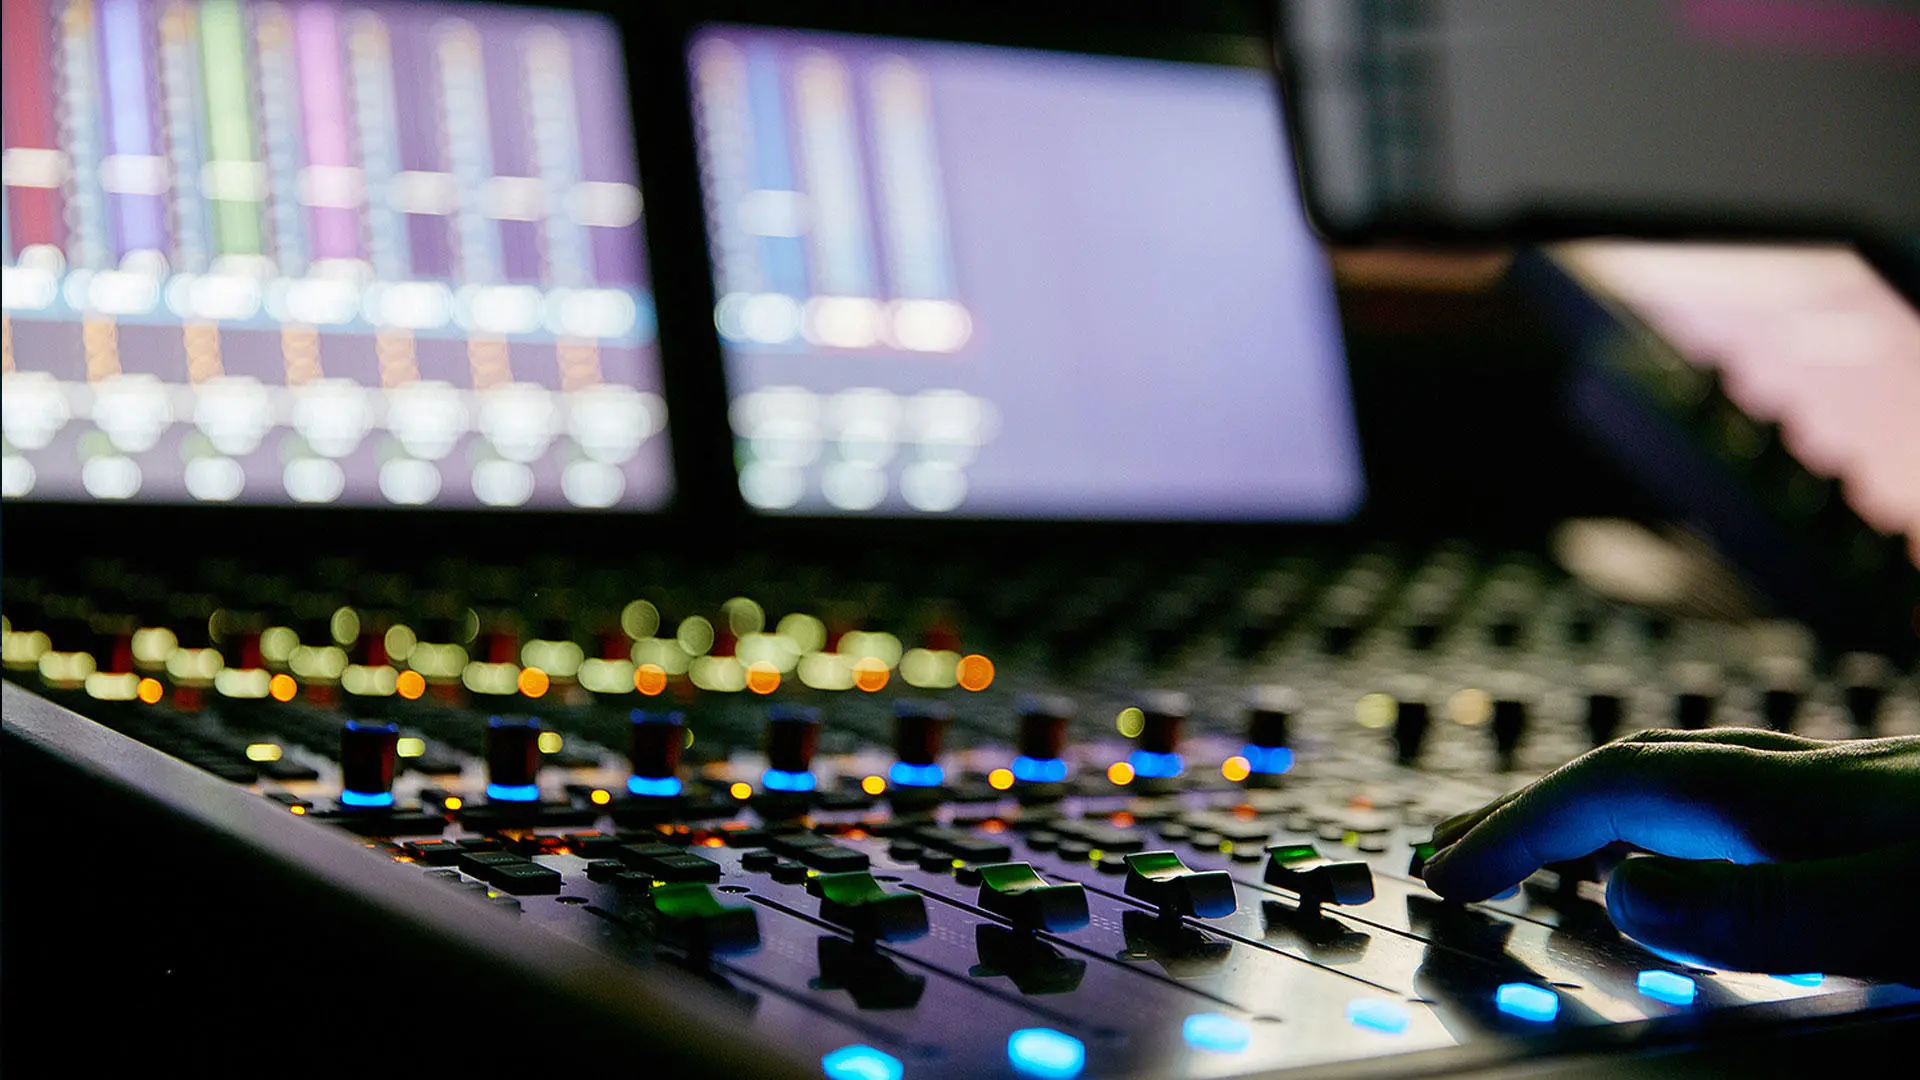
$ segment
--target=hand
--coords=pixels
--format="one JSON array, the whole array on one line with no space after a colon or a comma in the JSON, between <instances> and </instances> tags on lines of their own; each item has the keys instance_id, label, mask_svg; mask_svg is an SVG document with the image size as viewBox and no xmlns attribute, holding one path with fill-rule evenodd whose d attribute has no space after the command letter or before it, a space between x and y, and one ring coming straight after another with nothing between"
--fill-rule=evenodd
<instances>
[{"instance_id":1,"label":"hand","mask_svg":"<svg viewBox=\"0 0 1920 1080\"><path fill-rule=\"evenodd\" d=\"M1595 749L1527 787L1437 826L1424 880L1446 899L1474 902L1508 890L1544 864L1579 857L1617 841L1657 854L1627 859L1609 877L1606 906L1619 929L1663 954L1708 967L1776 973L1818 972L1912 979L1920 974L1920 735L1830 743L1766 730L1715 729L1699 731L1646 731Z\"/></svg>"}]
</instances>

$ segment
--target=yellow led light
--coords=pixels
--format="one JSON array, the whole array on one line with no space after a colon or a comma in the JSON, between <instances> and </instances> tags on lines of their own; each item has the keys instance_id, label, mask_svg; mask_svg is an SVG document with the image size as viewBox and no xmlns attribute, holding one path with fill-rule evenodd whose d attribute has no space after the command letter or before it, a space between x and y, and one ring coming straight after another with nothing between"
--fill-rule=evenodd
<instances>
[{"instance_id":1,"label":"yellow led light","mask_svg":"<svg viewBox=\"0 0 1920 1080\"><path fill-rule=\"evenodd\" d=\"M1250 761L1245 757L1236 755L1225 760L1221 766L1221 773L1226 780L1237 783L1245 780L1251 775Z\"/></svg>"},{"instance_id":2,"label":"yellow led light","mask_svg":"<svg viewBox=\"0 0 1920 1080\"><path fill-rule=\"evenodd\" d=\"M1107 853L1102 849L1090 849L1087 857L1090 862L1097 862L1104 858Z\"/></svg>"},{"instance_id":3,"label":"yellow led light","mask_svg":"<svg viewBox=\"0 0 1920 1080\"><path fill-rule=\"evenodd\" d=\"M1134 779L1135 773L1133 768L1129 763L1122 761L1113 763L1107 770L1107 775L1110 782L1118 786L1124 786L1128 784Z\"/></svg>"},{"instance_id":4,"label":"yellow led light","mask_svg":"<svg viewBox=\"0 0 1920 1080\"><path fill-rule=\"evenodd\" d=\"M951 867L956 870L964 868L966 864L965 860L957 858L951 860Z\"/></svg>"},{"instance_id":5,"label":"yellow led light","mask_svg":"<svg viewBox=\"0 0 1920 1080\"><path fill-rule=\"evenodd\" d=\"M987 779L990 786L996 790L1004 791L1010 789L1016 780L1010 769L1000 768L990 772Z\"/></svg>"},{"instance_id":6,"label":"yellow led light","mask_svg":"<svg viewBox=\"0 0 1920 1080\"><path fill-rule=\"evenodd\" d=\"M462 798L457 796L449 796L444 799L443 805L446 810L455 811L461 809L464 804Z\"/></svg>"},{"instance_id":7,"label":"yellow led light","mask_svg":"<svg viewBox=\"0 0 1920 1080\"><path fill-rule=\"evenodd\" d=\"M735 782L729 787L729 792L734 799L743 801L751 797L752 793L752 789L750 785L744 782Z\"/></svg>"},{"instance_id":8,"label":"yellow led light","mask_svg":"<svg viewBox=\"0 0 1920 1080\"><path fill-rule=\"evenodd\" d=\"M304 815L306 812L306 808L298 805L290 806L290 812L295 815Z\"/></svg>"},{"instance_id":9,"label":"yellow led light","mask_svg":"<svg viewBox=\"0 0 1920 1080\"><path fill-rule=\"evenodd\" d=\"M164 695L164 688L158 680L149 677L141 679L137 688L137 694L140 701L147 704L157 704Z\"/></svg>"},{"instance_id":10,"label":"yellow led light","mask_svg":"<svg viewBox=\"0 0 1920 1080\"><path fill-rule=\"evenodd\" d=\"M264 763L279 761L283 755L283 751L281 747L275 744L267 743L257 743L246 746L245 756L251 761Z\"/></svg>"},{"instance_id":11,"label":"yellow led light","mask_svg":"<svg viewBox=\"0 0 1920 1080\"><path fill-rule=\"evenodd\" d=\"M886 782L884 778L878 775L869 775L862 779L861 788L868 795L878 796L886 790Z\"/></svg>"},{"instance_id":12,"label":"yellow led light","mask_svg":"<svg viewBox=\"0 0 1920 1080\"><path fill-rule=\"evenodd\" d=\"M297 692L298 686L296 680L290 675L282 673L273 675L269 682L269 693L276 701L283 702L291 701Z\"/></svg>"},{"instance_id":13,"label":"yellow led light","mask_svg":"<svg viewBox=\"0 0 1920 1080\"><path fill-rule=\"evenodd\" d=\"M404 758L422 757L427 749L424 739L417 737L402 737L397 740L396 747L396 756Z\"/></svg>"},{"instance_id":14,"label":"yellow led light","mask_svg":"<svg viewBox=\"0 0 1920 1080\"><path fill-rule=\"evenodd\" d=\"M610 803L612 798L611 793L603 789L594 789L590 795L591 801L596 805L606 805Z\"/></svg>"},{"instance_id":15,"label":"yellow led light","mask_svg":"<svg viewBox=\"0 0 1920 1080\"><path fill-rule=\"evenodd\" d=\"M1130 739L1138 737L1144 729L1144 713L1139 707L1127 707L1117 715L1115 725L1117 730L1122 736Z\"/></svg>"},{"instance_id":16,"label":"yellow led light","mask_svg":"<svg viewBox=\"0 0 1920 1080\"><path fill-rule=\"evenodd\" d=\"M1448 704L1448 714L1453 721L1464 726L1476 726L1484 723L1491 717L1492 705L1491 697L1486 691L1475 688L1465 688L1450 696Z\"/></svg>"},{"instance_id":17,"label":"yellow led light","mask_svg":"<svg viewBox=\"0 0 1920 1080\"><path fill-rule=\"evenodd\" d=\"M554 754L560 752L563 747L563 738L559 732L551 731L541 731L537 737L537 747L542 754Z\"/></svg>"},{"instance_id":18,"label":"yellow led light","mask_svg":"<svg viewBox=\"0 0 1920 1080\"><path fill-rule=\"evenodd\" d=\"M1377 729L1385 727L1393 723L1397 715L1397 702L1391 695L1376 692L1365 695L1356 703L1355 718L1361 726Z\"/></svg>"}]
</instances>

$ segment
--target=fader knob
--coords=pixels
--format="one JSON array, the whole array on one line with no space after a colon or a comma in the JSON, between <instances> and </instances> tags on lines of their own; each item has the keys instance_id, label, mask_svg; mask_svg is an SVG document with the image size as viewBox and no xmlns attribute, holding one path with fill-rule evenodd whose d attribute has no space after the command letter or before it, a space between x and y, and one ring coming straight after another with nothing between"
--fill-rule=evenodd
<instances>
[{"instance_id":1,"label":"fader knob","mask_svg":"<svg viewBox=\"0 0 1920 1080\"><path fill-rule=\"evenodd\" d=\"M489 776L486 792L490 801L512 803L536 803L540 797L537 781L541 755L539 737L543 729L538 718L513 718L496 716L489 719L486 735L486 754Z\"/></svg>"},{"instance_id":2,"label":"fader knob","mask_svg":"<svg viewBox=\"0 0 1920 1080\"><path fill-rule=\"evenodd\" d=\"M1527 731L1530 707L1524 680L1516 674L1495 678L1495 698L1492 706L1490 725L1500 769L1504 771L1513 771L1518 748Z\"/></svg>"},{"instance_id":3,"label":"fader knob","mask_svg":"<svg viewBox=\"0 0 1920 1080\"><path fill-rule=\"evenodd\" d=\"M346 807L369 808L391 807L395 801L391 790L394 777L398 736L398 725L368 720L348 720L342 727L340 760L342 772L341 804Z\"/></svg>"},{"instance_id":4,"label":"fader knob","mask_svg":"<svg viewBox=\"0 0 1920 1080\"><path fill-rule=\"evenodd\" d=\"M770 791L801 792L814 790L818 781L809 769L818 745L820 722L820 710L811 706L775 705L769 709L769 723L767 741L768 769L762 778L764 786Z\"/></svg>"},{"instance_id":5,"label":"fader knob","mask_svg":"<svg viewBox=\"0 0 1920 1080\"><path fill-rule=\"evenodd\" d=\"M1585 669L1583 673L1588 690L1585 697L1584 720L1592 745L1597 747L1615 738L1625 717L1626 707L1625 693L1631 684L1631 674L1624 668L1607 664L1596 664Z\"/></svg>"},{"instance_id":6,"label":"fader knob","mask_svg":"<svg viewBox=\"0 0 1920 1080\"><path fill-rule=\"evenodd\" d=\"M684 714L677 712L652 712L636 709L630 713L629 750L632 771L627 788L636 797L664 798L681 794L682 784L678 770L686 732Z\"/></svg>"},{"instance_id":7,"label":"fader knob","mask_svg":"<svg viewBox=\"0 0 1920 1080\"><path fill-rule=\"evenodd\" d=\"M1430 724L1430 710L1426 700L1424 683L1408 680L1396 694L1393 727L1396 760L1402 765L1410 766L1418 761Z\"/></svg>"},{"instance_id":8,"label":"fader knob","mask_svg":"<svg viewBox=\"0 0 1920 1080\"><path fill-rule=\"evenodd\" d=\"M1850 653L1841 658L1837 675L1843 702L1857 736L1871 736L1876 732L1881 708L1885 698L1889 664L1882 656L1868 653Z\"/></svg>"},{"instance_id":9,"label":"fader knob","mask_svg":"<svg viewBox=\"0 0 1920 1080\"><path fill-rule=\"evenodd\" d=\"M1691 730L1703 729L1711 725L1722 688L1720 672L1714 665L1703 663L1686 663L1675 667L1674 723L1676 727Z\"/></svg>"}]
</instances>

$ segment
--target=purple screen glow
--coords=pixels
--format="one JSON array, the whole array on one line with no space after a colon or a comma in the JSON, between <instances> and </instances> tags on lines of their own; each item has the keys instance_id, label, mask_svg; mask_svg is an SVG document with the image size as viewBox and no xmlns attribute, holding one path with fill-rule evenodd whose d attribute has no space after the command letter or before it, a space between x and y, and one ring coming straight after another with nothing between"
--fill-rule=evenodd
<instances>
[{"instance_id":1,"label":"purple screen glow","mask_svg":"<svg viewBox=\"0 0 1920 1080\"><path fill-rule=\"evenodd\" d=\"M1290 172L1276 93L1265 72L1230 67L726 26L704 29L691 46L696 113L742 494L765 512L1056 518L1333 520L1357 509L1363 482L1330 277L1322 249L1306 229Z\"/></svg>"}]
</instances>

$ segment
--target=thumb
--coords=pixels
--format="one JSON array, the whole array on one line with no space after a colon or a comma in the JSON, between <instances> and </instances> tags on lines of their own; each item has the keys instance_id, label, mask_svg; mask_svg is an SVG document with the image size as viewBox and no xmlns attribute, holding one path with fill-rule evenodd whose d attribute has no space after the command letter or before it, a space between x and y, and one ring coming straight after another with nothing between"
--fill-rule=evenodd
<instances>
[{"instance_id":1,"label":"thumb","mask_svg":"<svg viewBox=\"0 0 1920 1080\"><path fill-rule=\"evenodd\" d=\"M1720 861L1692 861L1655 856L1628 859L1611 874L1606 904L1618 928L1655 951L1714 968L1782 974L1817 972L1873 977L1911 978L1920 974L1920 931L1911 916L1912 899L1920 889L1920 843L1909 843L1878 851L1831 859L1742 865Z\"/></svg>"}]
</instances>

